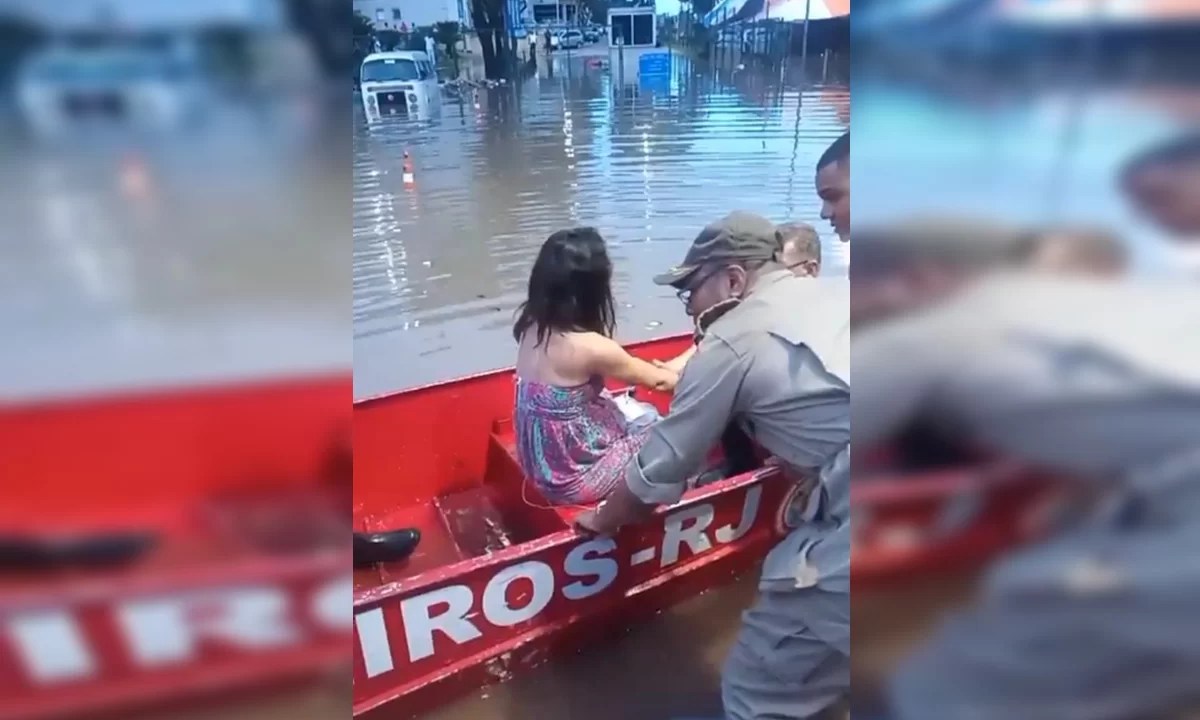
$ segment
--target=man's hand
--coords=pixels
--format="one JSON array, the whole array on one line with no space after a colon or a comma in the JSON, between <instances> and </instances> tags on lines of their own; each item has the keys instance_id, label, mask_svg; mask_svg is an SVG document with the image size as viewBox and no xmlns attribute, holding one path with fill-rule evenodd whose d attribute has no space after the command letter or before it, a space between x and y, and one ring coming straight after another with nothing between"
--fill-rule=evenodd
<instances>
[{"instance_id":1,"label":"man's hand","mask_svg":"<svg viewBox=\"0 0 1200 720\"><path fill-rule=\"evenodd\" d=\"M597 509L587 510L577 515L574 521L575 528L580 532L587 535L595 535L608 534L601 530L598 518L598 507Z\"/></svg>"},{"instance_id":2,"label":"man's hand","mask_svg":"<svg viewBox=\"0 0 1200 720\"><path fill-rule=\"evenodd\" d=\"M587 534L606 535L614 535L626 524L638 522L652 515L654 507L643 503L631 493L625 484L621 481L612 493L593 510L586 511L577 516L574 522L577 529Z\"/></svg>"}]
</instances>

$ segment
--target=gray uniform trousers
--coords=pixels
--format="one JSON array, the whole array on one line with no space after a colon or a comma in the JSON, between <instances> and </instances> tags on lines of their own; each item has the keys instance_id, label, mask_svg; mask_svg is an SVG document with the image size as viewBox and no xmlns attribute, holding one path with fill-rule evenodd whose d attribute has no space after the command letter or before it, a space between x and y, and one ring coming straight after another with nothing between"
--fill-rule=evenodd
<instances>
[{"instance_id":1,"label":"gray uniform trousers","mask_svg":"<svg viewBox=\"0 0 1200 720\"><path fill-rule=\"evenodd\" d=\"M1142 720L1200 705L1200 468L1184 469L1183 475L1123 498L1105 515L1062 533L1056 540L1026 550L1000 563L989 576L979 604L947 621L925 647L904 662L891 682L891 701L898 718L910 720Z\"/></svg>"},{"instance_id":2,"label":"gray uniform trousers","mask_svg":"<svg viewBox=\"0 0 1200 720\"><path fill-rule=\"evenodd\" d=\"M801 720L814 717L843 697L849 689L850 606L848 593L826 591L815 587L785 591L763 591L754 606L744 614L741 631L722 673L722 697L727 720Z\"/></svg>"},{"instance_id":3,"label":"gray uniform trousers","mask_svg":"<svg viewBox=\"0 0 1200 720\"><path fill-rule=\"evenodd\" d=\"M849 482L850 450L846 446L821 473L821 481L803 508L794 506L787 519L794 530L771 551L764 564L759 596L754 606L744 614L742 628L724 668L722 678L722 696L727 720L804 720L815 717L847 695L850 689L850 563Z\"/></svg>"}]
</instances>

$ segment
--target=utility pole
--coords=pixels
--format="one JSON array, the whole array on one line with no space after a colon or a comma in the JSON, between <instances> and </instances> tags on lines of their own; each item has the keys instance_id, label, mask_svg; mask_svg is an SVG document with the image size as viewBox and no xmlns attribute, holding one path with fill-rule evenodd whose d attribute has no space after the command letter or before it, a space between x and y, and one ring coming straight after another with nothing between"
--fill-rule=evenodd
<instances>
[{"instance_id":1,"label":"utility pole","mask_svg":"<svg viewBox=\"0 0 1200 720\"><path fill-rule=\"evenodd\" d=\"M804 63L807 57L808 37L809 26L811 6L811 0L806 0L806 4L805 17L803 26L802 49L802 63Z\"/></svg>"}]
</instances>

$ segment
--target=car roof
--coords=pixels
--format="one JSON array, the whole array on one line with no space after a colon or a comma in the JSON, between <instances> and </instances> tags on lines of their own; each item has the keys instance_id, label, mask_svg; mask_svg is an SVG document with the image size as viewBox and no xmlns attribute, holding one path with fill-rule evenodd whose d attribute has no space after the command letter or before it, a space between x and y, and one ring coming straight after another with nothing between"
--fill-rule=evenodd
<instances>
[{"instance_id":1,"label":"car roof","mask_svg":"<svg viewBox=\"0 0 1200 720\"><path fill-rule=\"evenodd\" d=\"M429 59L424 51L389 51L389 52L370 53L363 61L364 63L370 61L391 59L395 60L399 59L417 61L425 61Z\"/></svg>"}]
</instances>

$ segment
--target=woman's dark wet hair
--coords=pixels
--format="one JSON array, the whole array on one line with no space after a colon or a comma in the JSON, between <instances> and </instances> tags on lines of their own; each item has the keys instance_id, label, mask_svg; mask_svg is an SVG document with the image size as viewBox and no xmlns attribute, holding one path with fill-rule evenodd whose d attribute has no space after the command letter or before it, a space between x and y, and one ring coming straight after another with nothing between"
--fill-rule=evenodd
<instances>
[{"instance_id":1,"label":"woman's dark wet hair","mask_svg":"<svg viewBox=\"0 0 1200 720\"><path fill-rule=\"evenodd\" d=\"M615 311L611 288L612 267L604 240L597 230L589 226L554 232L542 246L531 272L527 300L519 307L513 329L514 338L519 342L526 332L532 329L537 332L537 345L543 345L554 332L595 332L611 337L615 329Z\"/></svg>"}]
</instances>

